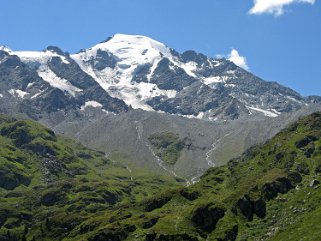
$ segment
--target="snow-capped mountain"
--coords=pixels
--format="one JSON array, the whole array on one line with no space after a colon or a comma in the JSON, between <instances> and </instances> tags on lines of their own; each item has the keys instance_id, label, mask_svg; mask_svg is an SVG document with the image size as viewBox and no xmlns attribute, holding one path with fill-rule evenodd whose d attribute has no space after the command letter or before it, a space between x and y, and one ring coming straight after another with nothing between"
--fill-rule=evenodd
<instances>
[{"instance_id":1,"label":"snow-capped mountain","mask_svg":"<svg viewBox=\"0 0 321 241\"><path fill-rule=\"evenodd\" d=\"M82 110L89 106L116 113L126 111L131 108L162 112L210 120L221 120L245 118L252 116L263 116L276 117L281 113L294 111L314 101L319 101L319 98L304 98L294 91L273 82L266 82L225 59L214 59L193 51L187 51L181 54L159 42L143 36L117 34L107 40L92 47L71 55L55 47L49 47L42 52L26 51L13 51L6 47L0 47L1 54L0 65L6 65L6 59L13 59L17 56L16 61L25 68L35 73L37 81L43 82L42 87L46 86L47 90L39 89L37 93L32 93L28 90L36 83L31 81L25 87L0 90L2 96L9 94L15 98L33 101L39 99L49 90L59 90L64 99L68 99L65 108L71 104L76 108ZM13 68L13 72L18 70Z\"/></svg>"},{"instance_id":2,"label":"snow-capped mountain","mask_svg":"<svg viewBox=\"0 0 321 241\"><path fill-rule=\"evenodd\" d=\"M130 36L117 34L112 38L91 48L71 56L79 65L83 71L87 73L95 79L107 92L113 96L124 100L127 105L131 105L134 109L139 108L146 110L153 110L153 108L144 101L157 96L164 96L168 98L174 98L177 92L173 90L160 89L155 83L151 83L151 78L160 61L165 58L170 59L173 63L179 64L172 55L170 49L161 43L146 37L138 36ZM146 82L135 81L134 77L139 70L148 66L150 72L145 76L147 80Z\"/></svg>"},{"instance_id":3,"label":"snow-capped mountain","mask_svg":"<svg viewBox=\"0 0 321 241\"><path fill-rule=\"evenodd\" d=\"M179 53L163 44L144 36L134 36L117 34L108 40L74 54L70 54L52 46L43 51L14 51L5 46L0 47L0 113L25 117L37 120L56 131L106 153L114 159L130 165L137 165L158 172L165 172L171 175L185 178L192 182L209 167L222 164L239 155L247 148L271 138L275 133L300 116L321 109L321 98L316 96L304 97L292 90L273 82L266 82L225 59L214 59L193 51ZM168 164L157 155L149 140L156 133L171 133L185 144L175 164Z\"/></svg>"}]
</instances>

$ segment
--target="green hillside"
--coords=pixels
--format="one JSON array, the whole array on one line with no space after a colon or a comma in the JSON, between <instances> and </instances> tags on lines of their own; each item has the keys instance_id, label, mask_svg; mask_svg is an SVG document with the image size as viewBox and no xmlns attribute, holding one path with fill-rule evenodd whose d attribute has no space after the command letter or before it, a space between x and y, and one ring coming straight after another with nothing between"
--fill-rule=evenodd
<instances>
[{"instance_id":1,"label":"green hillside","mask_svg":"<svg viewBox=\"0 0 321 241\"><path fill-rule=\"evenodd\" d=\"M1 187L0 228L3 239L14 236L26 240L71 240L150 241L277 240L281 241L306 240L317 241L321 239L321 113L316 113L301 119L262 145L251 148L240 157L231 161L225 166L211 168L202 176L200 182L190 187L179 187L172 179L161 177L153 177L142 172L131 181L126 168L105 158L103 153L98 153L84 148L73 142L56 137L52 132L32 122L26 121L13 121L2 117L0 127L1 159Z\"/></svg>"},{"instance_id":2,"label":"green hillside","mask_svg":"<svg viewBox=\"0 0 321 241\"><path fill-rule=\"evenodd\" d=\"M66 236L82 222L117 204L136 202L152 196L169 186L176 187L179 183L170 177L158 176L143 170L131 169L119 163L114 162L105 157L104 153L91 150L73 141L57 136L51 131L41 125L31 121L11 119L5 116L0 116L0 240L59 240Z\"/></svg>"},{"instance_id":3,"label":"green hillside","mask_svg":"<svg viewBox=\"0 0 321 241\"><path fill-rule=\"evenodd\" d=\"M233 240L320 240L321 234L321 190L319 186L321 166L321 114L317 113L302 119L285 130L263 145L252 148L239 158L231 161L225 166L209 169L203 176L200 182L193 186L164 192L154 197L139 202L119 206L103 212L99 216L87 220L71 231L66 240L132 240L161 241Z\"/></svg>"}]
</instances>

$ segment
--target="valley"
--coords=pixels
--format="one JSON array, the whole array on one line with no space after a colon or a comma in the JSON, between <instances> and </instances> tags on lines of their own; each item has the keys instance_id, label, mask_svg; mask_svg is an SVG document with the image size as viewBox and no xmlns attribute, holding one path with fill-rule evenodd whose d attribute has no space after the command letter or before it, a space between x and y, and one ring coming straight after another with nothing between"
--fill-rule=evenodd
<instances>
[{"instance_id":1,"label":"valley","mask_svg":"<svg viewBox=\"0 0 321 241\"><path fill-rule=\"evenodd\" d=\"M192 50L181 53L147 36L117 34L102 42L72 54L52 45L42 51L15 51L3 45L0 49L0 240L23 240L156 241L299 240L317 241L321 235L319 222L321 215L320 203L321 137L321 96L303 96L291 89L277 83L263 80L224 57L212 58Z\"/></svg>"}]
</instances>

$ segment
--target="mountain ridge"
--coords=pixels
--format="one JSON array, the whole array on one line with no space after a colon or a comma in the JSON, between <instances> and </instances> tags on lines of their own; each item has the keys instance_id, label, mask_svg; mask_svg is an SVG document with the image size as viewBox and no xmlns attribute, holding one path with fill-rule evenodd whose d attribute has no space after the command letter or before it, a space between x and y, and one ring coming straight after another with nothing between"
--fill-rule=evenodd
<instances>
[{"instance_id":1,"label":"mountain ridge","mask_svg":"<svg viewBox=\"0 0 321 241\"><path fill-rule=\"evenodd\" d=\"M193 51L186 51L181 54L159 42L144 36L117 34L107 40L75 54L64 52L57 47L49 46L44 52L28 51L13 51L2 47L11 55L17 55L23 62L37 71L37 75L43 79L52 86L68 92L71 96L81 95L84 85L79 84L79 75L85 76L85 87L92 85L93 79L110 97L124 101L128 108L139 108L149 111L156 111L209 120L225 120L243 118L253 114L274 117L282 113L294 111L312 102L321 102L319 97L302 97L297 92L273 82L266 82L262 80L225 59L214 59ZM95 101L102 105L105 105L94 99L88 101ZM93 94L85 94L93 98Z\"/></svg>"}]
</instances>

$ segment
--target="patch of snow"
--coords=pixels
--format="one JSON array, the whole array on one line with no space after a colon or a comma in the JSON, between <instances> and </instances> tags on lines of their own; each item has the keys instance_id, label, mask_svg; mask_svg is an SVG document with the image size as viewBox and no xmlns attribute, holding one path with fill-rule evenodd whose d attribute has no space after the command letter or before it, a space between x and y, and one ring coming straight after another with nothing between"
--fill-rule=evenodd
<instances>
[{"instance_id":1,"label":"patch of snow","mask_svg":"<svg viewBox=\"0 0 321 241\"><path fill-rule=\"evenodd\" d=\"M6 46L5 45L1 45L0 48L1 51L4 51L9 53L13 51L12 50Z\"/></svg>"},{"instance_id":2,"label":"patch of snow","mask_svg":"<svg viewBox=\"0 0 321 241\"><path fill-rule=\"evenodd\" d=\"M228 76L210 76L212 77L204 78L203 77L202 82L207 85L209 85L215 83L224 83L231 78Z\"/></svg>"},{"instance_id":3,"label":"patch of snow","mask_svg":"<svg viewBox=\"0 0 321 241\"><path fill-rule=\"evenodd\" d=\"M148 75L147 76L148 82L150 81L154 73L154 72L156 69L160 61L161 60L155 60L150 68L150 71Z\"/></svg>"},{"instance_id":4,"label":"patch of snow","mask_svg":"<svg viewBox=\"0 0 321 241\"><path fill-rule=\"evenodd\" d=\"M82 106L81 105L81 110L85 110L85 108L90 106L91 107L98 108L102 108L103 105L96 101L88 101L84 103L86 104Z\"/></svg>"},{"instance_id":5,"label":"patch of snow","mask_svg":"<svg viewBox=\"0 0 321 241\"><path fill-rule=\"evenodd\" d=\"M69 64L69 62L66 58L65 56L62 56L54 52L46 50L47 51L11 51L10 54L18 56L21 60L22 61L26 63L34 63L36 62L42 65L44 65L54 57L59 57L64 63Z\"/></svg>"},{"instance_id":6,"label":"patch of snow","mask_svg":"<svg viewBox=\"0 0 321 241\"><path fill-rule=\"evenodd\" d=\"M32 99L36 98L43 94L48 88L43 89L45 90L41 90L37 93L35 94L30 98Z\"/></svg>"},{"instance_id":7,"label":"patch of snow","mask_svg":"<svg viewBox=\"0 0 321 241\"><path fill-rule=\"evenodd\" d=\"M218 118L213 116L209 116L208 119L208 120L213 121L217 121L218 119Z\"/></svg>"},{"instance_id":8,"label":"patch of snow","mask_svg":"<svg viewBox=\"0 0 321 241\"><path fill-rule=\"evenodd\" d=\"M35 94L30 98L33 99L39 97L42 93L43 92L39 92Z\"/></svg>"},{"instance_id":9,"label":"patch of snow","mask_svg":"<svg viewBox=\"0 0 321 241\"><path fill-rule=\"evenodd\" d=\"M24 98L26 95L29 95L29 93L18 89L12 89L8 91L12 96L20 98Z\"/></svg>"},{"instance_id":10,"label":"patch of snow","mask_svg":"<svg viewBox=\"0 0 321 241\"><path fill-rule=\"evenodd\" d=\"M170 115L184 117L184 118L193 119L203 119L205 115L205 113L204 112L200 112L196 115L185 115L177 113L173 114L175 113L170 113ZM167 112L161 111L156 111L159 113L165 113Z\"/></svg>"},{"instance_id":11,"label":"patch of snow","mask_svg":"<svg viewBox=\"0 0 321 241\"><path fill-rule=\"evenodd\" d=\"M226 71L223 75L217 76L212 76L205 78L202 79L202 82L207 85L209 85L217 83L227 83L225 82L236 77L235 74L236 71L234 70L228 70L230 71ZM226 84L226 86L232 87L236 87L235 86L234 84L229 84L231 85Z\"/></svg>"},{"instance_id":12,"label":"patch of snow","mask_svg":"<svg viewBox=\"0 0 321 241\"><path fill-rule=\"evenodd\" d=\"M278 115L283 114L280 112L275 109L267 109L267 110L272 112Z\"/></svg>"},{"instance_id":13,"label":"patch of snow","mask_svg":"<svg viewBox=\"0 0 321 241\"><path fill-rule=\"evenodd\" d=\"M67 58L63 56L59 56L63 63L67 64L71 64L70 63L67 59Z\"/></svg>"},{"instance_id":14,"label":"patch of snow","mask_svg":"<svg viewBox=\"0 0 321 241\"><path fill-rule=\"evenodd\" d=\"M236 71L237 70L229 70L225 72L227 73L225 74L231 75L235 75Z\"/></svg>"},{"instance_id":15,"label":"patch of snow","mask_svg":"<svg viewBox=\"0 0 321 241\"><path fill-rule=\"evenodd\" d=\"M210 62L212 68L213 67L217 67L221 65L223 63L219 62L221 61L215 60Z\"/></svg>"},{"instance_id":16,"label":"patch of snow","mask_svg":"<svg viewBox=\"0 0 321 241\"><path fill-rule=\"evenodd\" d=\"M304 104L302 102L298 100L293 97L289 96L287 96L285 97L292 101L300 104Z\"/></svg>"},{"instance_id":17,"label":"patch of snow","mask_svg":"<svg viewBox=\"0 0 321 241\"><path fill-rule=\"evenodd\" d=\"M101 110L107 115L111 115L115 116L119 114L116 113L111 111L108 111L104 109Z\"/></svg>"},{"instance_id":18,"label":"patch of snow","mask_svg":"<svg viewBox=\"0 0 321 241\"><path fill-rule=\"evenodd\" d=\"M230 87L233 88L237 86L234 84L225 84L226 87Z\"/></svg>"},{"instance_id":19,"label":"patch of snow","mask_svg":"<svg viewBox=\"0 0 321 241\"><path fill-rule=\"evenodd\" d=\"M35 84L33 81L32 83L28 83L27 88L27 89L31 87Z\"/></svg>"},{"instance_id":20,"label":"patch of snow","mask_svg":"<svg viewBox=\"0 0 321 241\"><path fill-rule=\"evenodd\" d=\"M172 62L176 62L176 64L186 72L189 76L196 77L195 73L193 72L197 70L197 63L192 61L189 62L185 64L177 62L178 61L172 60Z\"/></svg>"},{"instance_id":21,"label":"patch of snow","mask_svg":"<svg viewBox=\"0 0 321 241\"><path fill-rule=\"evenodd\" d=\"M50 84L50 85L63 91L67 91L70 95L75 96L77 92L81 92L82 90L72 85L68 80L58 77L49 67L44 65L45 66L40 66L38 70L37 71L39 76L44 80Z\"/></svg>"},{"instance_id":22,"label":"patch of snow","mask_svg":"<svg viewBox=\"0 0 321 241\"><path fill-rule=\"evenodd\" d=\"M205 114L204 112L200 112L196 117L198 119L203 119L203 118Z\"/></svg>"},{"instance_id":23,"label":"patch of snow","mask_svg":"<svg viewBox=\"0 0 321 241\"><path fill-rule=\"evenodd\" d=\"M169 98L175 98L177 91L173 90L160 90L156 84L141 82L134 86L138 89L138 94L141 96L142 100L158 96L165 96Z\"/></svg>"},{"instance_id":24,"label":"patch of snow","mask_svg":"<svg viewBox=\"0 0 321 241\"><path fill-rule=\"evenodd\" d=\"M270 117L274 117L273 118L278 116L279 114L280 113L272 109L270 109L266 110L254 107L248 106L246 106L247 108L255 111L260 112L264 114L264 116Z\"/></svg>"},{"instance_id":25,"label":"patch of snow","mask_svg":"<svg viewBox=\"0 0 321 241\"><path fill-rule=\"evenodd\" d=\"M4 95L0 94L0 98L3 98L3 96Z\"/></svg>"}]
</instances>

